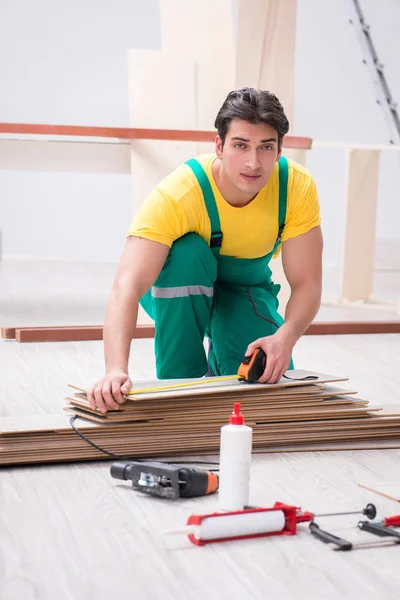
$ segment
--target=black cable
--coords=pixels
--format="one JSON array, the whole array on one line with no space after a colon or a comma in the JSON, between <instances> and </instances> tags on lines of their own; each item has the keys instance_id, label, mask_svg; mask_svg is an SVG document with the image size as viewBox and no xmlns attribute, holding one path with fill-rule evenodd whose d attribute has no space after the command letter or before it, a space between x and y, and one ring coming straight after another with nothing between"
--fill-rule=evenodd
<instances>
[{"instance_id":1,"label":"black cable","mask_svg":"<svg viewBox=\"0 0 400 600\"><path fill-rule=\"evenodd\" d=\"M77 418L78 420L79 416L75 415L70 419L70 423L75 432L86 442L90 445L96 449L109 456L116 459L123 460L127 460L130 458L126 457L121 457L117 455L102 448L96 444L87 437L78 429L74 423Z\"/></svg>"},{"instance_id":2,"label":"black cable","mask_svg":"<svg viewBox=\"0 0 400 600\"><path fill-rule=\"evenodd\" d=\"M283 374L282 377L289 380L296 381L300 381L317 380L318 378L318 376L309 375L304 377L299 378L295 378L287 376L288 375Z\"/></svg>"},{"instance_id":3,"label":"black cable","mask_svg":"<svg viewBox=\"0 0 400 600\"><path fill-rule=\"evenodd\" d=\"M96 449L107 455L112 458L118 460L123 460L139 462L148 462L150 459L142 459L131 457L126 457L117 455L109 451L102 448L91 440L79 430L75 424L75 420L81 418L79 415L75 415L70 418L70 422L71 426L74 430L83 440ZM190 465L220 465L216 462L204 461L156 461L159 462L165 462L165 464ZM220 469L207 469L210 471L217 471Z\"/></svg>"}]
</instances>

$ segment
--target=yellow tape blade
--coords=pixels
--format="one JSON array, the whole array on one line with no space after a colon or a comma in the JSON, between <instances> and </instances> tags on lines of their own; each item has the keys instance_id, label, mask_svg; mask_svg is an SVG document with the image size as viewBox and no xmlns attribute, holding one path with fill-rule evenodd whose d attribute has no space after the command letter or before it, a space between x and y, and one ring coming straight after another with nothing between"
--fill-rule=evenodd
<instances>
[{"instance_id":1,"label":"yellow tape blade","mask_svg":"<svg viewBox=\"0 0 400 600\"><path fill-rule=\"evenodd\" d=\"M136 389L130 390L125 396L129 398L131 396L146 393L161 392L172 389L177 389L187 387L191 387L203 384L217 383L221 381L238 380L238 376L235 375L220 377L216 380L215 378L208 379L204 379L199 381L180 383L150 388Z\"/></svg>"}]
</instances>

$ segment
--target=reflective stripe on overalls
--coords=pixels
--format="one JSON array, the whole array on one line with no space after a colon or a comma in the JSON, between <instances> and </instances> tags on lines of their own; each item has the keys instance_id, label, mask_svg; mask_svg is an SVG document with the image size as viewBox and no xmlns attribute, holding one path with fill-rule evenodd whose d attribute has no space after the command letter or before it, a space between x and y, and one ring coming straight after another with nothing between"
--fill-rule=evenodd
<instances>
[{"instance_id":1,"label":"reflective stripe on overalls","mask_svg":"<svg viewBox=\"0 0 400 600\"><path fill-rule=\"evenodd\" d=\"M174 242L161 272L153 287L141 300L141 305L154 320L156 329L155 348L157 376L161 378L201 377L209 370L203 342L205 336L212 340L212 349L209 356L210 367L216 375L227 375L236 373L248 344L258 338L273 334L284 321L278 312L277 294L281 287L271 282L270 260L280 243L286 215L288 171L287 159L282 156L279 162L279 234L273 249L268 255L254 259L235 258L219 254L223 235L220 229L219 215L214 195L206 173L195 158L186 163L192 170L200 185L211 224L210 246L197 234L189 233Z\"/></svg>"}]
</instances>

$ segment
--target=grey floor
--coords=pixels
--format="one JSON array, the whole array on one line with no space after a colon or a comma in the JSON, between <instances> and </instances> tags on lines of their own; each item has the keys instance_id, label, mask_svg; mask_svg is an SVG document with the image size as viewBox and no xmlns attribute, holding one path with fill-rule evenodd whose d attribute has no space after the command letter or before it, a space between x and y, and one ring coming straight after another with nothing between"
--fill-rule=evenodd
<instances>
[{"instance_id":1,"label":"grey floor","mask_svg":"<svg viewBox=\"0 0 400 600\"><path fill-rule=\"evenodd\" d=\"M10 468L0 470L0 600L107 599L201 599L263 599L399 598L400 581L400 547L377 548L337 554L309 535L306 523L294 537L280 536L196 547L185 537L165 537L159 531L184 525L189 515L213 512L217 506L216 497L182 500L175 503L139 495L109 476L109 462ZM400 481L400 449L254 455L251 474L251 502L270 507L277 499L316 512L357 510L374 501L381 515L400 514L400 504L368 492L355 484ZM116 265L4 262L0 264L0 325L101 324L105 303ZM0 425L3 417L61 413L68 382L87 385L103 374L102 342L24 344L0 342ZM296 367L348 376L352 387L373 405L400 405L400 335L306 336L295 346ZM130 366L131 376L137 381L155 378L152 340L133 340ZM367 308L323 307L318 319L390 318L391 311ZM320 520L320 525L350 540L370 539L369 534L356 531L358 515ZM400 289L400 270L376 272L377 289L384 301L395 301Z\"/></svg>"}]
</instances>

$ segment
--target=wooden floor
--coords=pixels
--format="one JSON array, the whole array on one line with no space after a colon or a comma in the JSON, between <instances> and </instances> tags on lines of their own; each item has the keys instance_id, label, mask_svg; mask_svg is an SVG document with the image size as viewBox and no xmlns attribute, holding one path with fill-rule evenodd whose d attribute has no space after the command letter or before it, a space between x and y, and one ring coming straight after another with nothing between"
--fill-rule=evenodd
<instances>
[{"instance_id":1,"label":"wooden floor","mask_svg":"<svg viewBox=\"0 0 400 600\"><path fill-rule=\"evenodd\" d=\"M126 483L115 481L109 474L110 462L11 468L0 471L0 600L155 599L279 599L398 599L400 586L400 546L337 553L310 536L307 524L300 525L296 537L283 536L195 547L184 537L162 537L160 530L183 526L189 515L213 512L217 506L216 497L182 500L175 503L139 495ZM400 504L360 489L355 483L400 482L400 450L368 450L360 451L254 455L251 474L251 503L270 507L277 499L317 513L359 509L374 501L381 516L400 513ZM104 298L114 267L91 266L89 278L83 266L34 264L27 270L26 263L0 263L0 325L100 323ZM0 417L60 413L68 382L88 384L103 374L102 342L27 344L0 342ZM302 338L295 349L296 367L347 376L361 397L377 405L400 404L400 335L312 336ZM155 378L152 340L133 340L130 372L135 381ZM366 540L373 536L357 531L358 515L318 520L321 526L349 540Z\"/></svg>"}]
</instances>

